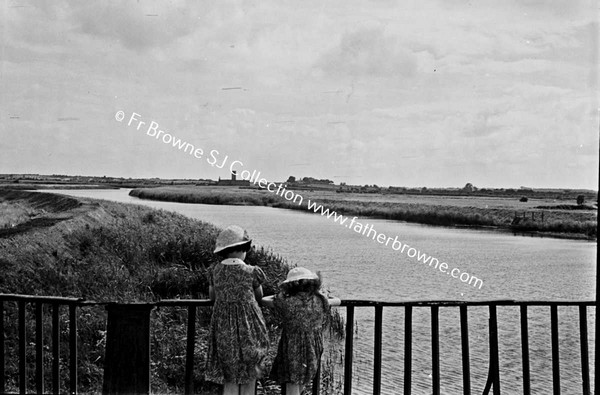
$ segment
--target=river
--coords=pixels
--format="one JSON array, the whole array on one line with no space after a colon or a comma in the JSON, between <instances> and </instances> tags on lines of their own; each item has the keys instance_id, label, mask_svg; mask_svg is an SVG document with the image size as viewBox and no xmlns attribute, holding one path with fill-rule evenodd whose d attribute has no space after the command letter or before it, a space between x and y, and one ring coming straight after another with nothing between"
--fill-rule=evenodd
<instances>
[{"instance_id":1,"label":"river","mask_svg":"<svg viewBox=\"0 0 600 395\"><path fill-rule=\"evenodd\" d=\"M415 300L479 300L502 299L529 300L595 300L596 242L522 236L502 232L438 227L375 219L359 218L359 222L439 260L448 264L448 272L453 268L483 280L481 288L463 282L391 248L322 216L296 211L266 207L223 206L161 202L137 199L128 195L129 190L49 190L48 192L137 204L173 211L223 227L234 223L247 229L255 244L272 249L290 262L322 273L326 290L343 299L359 299L392 301ZM529 323L532 393L548 393L552 388L549 308L530 308ZM500 362L502 391L509 394L522 392L518 308L499 307ZM460 334L457 308L441 308L440 315L442 394L462 393L462 378L460 364ZM385 308L384 313L383 394L397 394L402 385L403 360L403 308ZM581 394L577 308L559 307L562 394ZM413 317L413 394L431 394L430 326L429 309L415 309ZM354 393L371 393L371 382L373 308L358 308L356 314ZM481 393L487 377L488 359L487 312L486 308L470 308L469 320L473 393ZM595 317L591 307L588 311L588 327L593 328ZM589 330L589 344L593 349L594 333Z\"/></svg>"}]
</instances>

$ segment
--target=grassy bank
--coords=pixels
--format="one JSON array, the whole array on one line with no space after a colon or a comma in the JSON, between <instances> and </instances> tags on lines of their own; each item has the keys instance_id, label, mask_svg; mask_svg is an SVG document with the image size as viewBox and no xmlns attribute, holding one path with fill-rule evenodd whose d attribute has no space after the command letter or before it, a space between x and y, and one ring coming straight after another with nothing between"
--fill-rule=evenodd
<instances>
[{"instance_id":1,"label":"grassy bank","mask_svg":"<svg viewBox=\"0 0 600 395\"><path fill-rule=\"evenodd\" d=\"M597 210L590 206L583 210L564 209L568 205L549 205L552 201L530 199L530 203L521 203L514 199L501 198L424 196L420 197L397 195L377 195L341 194L304 191L296 191L304 198L301 205L288 201L272 192L257 190L217 187L163 187L148 189L134 189L129 194L144 199L189 203L247 205L268 206L314 212L307 207L309 199L322 205L324 209L348 216L367 217L442 226L491 227L518 232L527 232L556 237L597 239Z\"/></svg>"},{"instance_id":2,"label":"grassy bank","mask_svg":"<svg viewBox=\"0 0 600 395\"><path fill-rule=\"evenodd\" d=\"M40 217L52 217L57 221L49 227L22 227L20 231L0 236L0 293L9 293L79 297L97 301L154 301L167 298L205 298L207 294L206 269L217 260L212 251L218 229L211 225L176 214L139 206L84 199L78 200L57 195L15 191L0 193L0 218L10 212L13 223L26 224ZM152 312L152 389L157 393L182 392L184 370L186 309L160 308ZM84 307L79 310L79 377L82 392L97 392L101 390L105 333L105 311L103 307ZM247 263L260 266L265 272L268 280L264 287L266 295L275 292L278 282L284 278L289 266L282 258L262 249L255 249L248 255ZM203 381L202 376L210 309L199 309L199 322L194 379L197 393L216 393L219 387ZM17 355L16 329L16 308L8 302L5 306L6 340L6 356ZM8 389L17 385L18 364L16 358L7 358L6 375ZM28 342L35 343L33 321L29 319ZM35 358L31 355L28 368L34 369ZM68 332L63 332L63 342L68 342ZM60 321L67 322L67 311ZM68 381L64 376L61 380L64 386ZM273 329L272 334L274 340L277 332Z\"/></svg>"}]
</instances>

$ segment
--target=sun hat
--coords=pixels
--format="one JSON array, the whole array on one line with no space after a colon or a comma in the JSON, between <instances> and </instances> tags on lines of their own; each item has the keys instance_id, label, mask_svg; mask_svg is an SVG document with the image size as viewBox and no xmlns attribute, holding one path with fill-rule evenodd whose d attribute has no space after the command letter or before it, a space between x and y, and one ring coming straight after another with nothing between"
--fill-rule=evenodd
<instances>
[{"instance_id":1,"label":"sun hat","mask_svg":"<svg viewBox=\"0 0 600 395\"><path fill-rule=\"evenodd\" d=\"M319 278L317 274L305 268L301 267L292 268L288 273L286 280L283 281L283 283L287 283L304 279L314 280Z\"/></svg>"},{"instance_id":2,"label":"sun hat","mask_svg":"<svg viewBox=\"0 0 600 395\"><path fill-rule=\"evenodd\" d=\"M214 253L220 252L228 248L240 246L245 244L249 244L253 241L249 237L247 231L240 227L236 225L231 225L219 233L217 237L216 242Z\"/></svg>"}]
</instances>

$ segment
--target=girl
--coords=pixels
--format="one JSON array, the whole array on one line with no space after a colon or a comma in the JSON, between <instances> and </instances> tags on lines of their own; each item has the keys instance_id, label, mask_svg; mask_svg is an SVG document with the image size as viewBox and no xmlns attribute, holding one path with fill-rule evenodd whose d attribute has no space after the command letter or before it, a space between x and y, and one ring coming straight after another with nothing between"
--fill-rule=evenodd
<instances>
[{"instance_id":1,"label":"girl","mask_svg":"<svg viewBox=\"0 0 600 395\"><path fill-rule=\"evenodd\" d=\"M223 395L254 395L256 381L263 369L269 341L265 320L258 304L263 295L261 284L265 281L265 275L260 268L248 265L243 261L251 247L251 240L245 230L236 225L226 228L217 236L215 252L225 259L209 268L209 295L214 304L209 333L208 353L205 376L206 380L224 384Z\"/></svg>"},{"instance_id":2,"label":"girl","mask_svg":"<svg viewBox=\"0 0 600 395\"><path fill-rule=\"evenodd\" d=\"M299 395L303 386L311 383L317 371L323 350L323 340L322 331L328 317L330 305L340 305L340 299L336 298L327 299L319 290L321 286L321 280L319 276L307 269L299 267L290 270L285 281L280 285L281 291L276 295L263 298L263 304L273 308L282 321L283 328L277 354L271 372L271 379L286 385L286 395Z\"/></svg>"}]
</instances>

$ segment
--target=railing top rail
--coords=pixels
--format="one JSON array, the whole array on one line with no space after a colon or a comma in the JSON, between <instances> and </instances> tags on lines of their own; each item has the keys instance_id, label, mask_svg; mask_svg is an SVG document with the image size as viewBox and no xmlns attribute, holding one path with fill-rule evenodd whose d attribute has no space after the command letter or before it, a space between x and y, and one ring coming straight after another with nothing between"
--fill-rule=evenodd
<instances>
[{"instance_id":1,"label":"railing top rail","mask_svg":"<svg viewBox=\"0 0 600 395\"><path fill-rule=\"evenodd\" d=\"M65 297L51 296L32 295L18 294L4 294L0 293L0 301L24 301L33 302L54 303L71 304L83 302L85 300L82 298Z\"/></svg>"},{"instance_id":2,"label":"railing top rail","mask_svg":"<svg viewBox=\"0 0 600 395\"><path fill-rule=\"evenodd\" d=\"M520 306L524 305L529 306L594 306L598 302L591 300L584 301L562 300L550 300L546 301L538 300L532 300L528 301L520 300L503 299L483 300L419 300L385 301L365 300L345 299L341 301L341 306L369 307L382 306L394 307L411 306L431 307L432 306ZM210 306L214 303L208 299L167 299L154 302L114 302L116 301L103 302L88 300L81 298L15 294L4 294L0 293L0 301L20 301L69 304L92 305L135 304L153 306Z\"/></svg>"},{"instance_id":3,"label":"railing top rail","mask_svg":"<svg viewBox=\"0 0 600 395\"><path fill-rule=\"evenodd\" d=\"M367 307L370 306L387 306L391 307L412 306L421 306L425 307L434 306L511 306L519 306L523 305L532 306L578 306L582 305L593 306L597 303L591 300L585 301L559 300L541 301L543 300L532 300L528 301L522 300L516 300L500 299L498 300L411 300L392 302L364 300L342 300L340 305L345 306Z\"/></svg>"}]
</instances>

